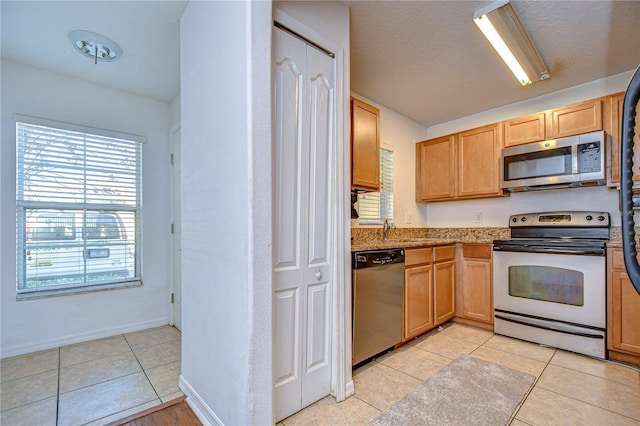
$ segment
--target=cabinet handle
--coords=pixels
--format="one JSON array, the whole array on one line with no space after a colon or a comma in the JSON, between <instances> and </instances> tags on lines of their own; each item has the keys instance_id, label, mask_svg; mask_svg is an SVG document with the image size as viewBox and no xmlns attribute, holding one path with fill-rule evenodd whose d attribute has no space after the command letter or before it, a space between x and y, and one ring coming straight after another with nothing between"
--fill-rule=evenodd
<instances>
[{"instance_id":1,"label":"cabinet handle","mask_svg":"<svg viewBox=\"0 0 640 426\"><path fill-rule=\"evenodd\" d=\"M323 276L321 271L317 271L319 272L316 272L315 276L317 280L320 280L322 277Z\"/></svg>"}]
</instances>

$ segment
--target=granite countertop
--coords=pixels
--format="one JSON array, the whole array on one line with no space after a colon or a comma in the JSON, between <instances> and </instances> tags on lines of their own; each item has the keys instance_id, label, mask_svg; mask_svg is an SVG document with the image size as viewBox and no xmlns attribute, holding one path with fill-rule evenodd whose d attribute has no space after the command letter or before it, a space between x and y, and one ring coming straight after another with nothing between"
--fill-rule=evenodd
<instances>
[{"instance_id":1,"label":"granite countertop","mask_svg":"<svg viewBox=\"0 0 640 426\"><path fill-rule=\"evenodd\" d=\"M351 251L357 251L383 249L402 248L409 248L432 247L445 245L449 245L457 243L488 244L492 243L494 239L480 238L473 238L471 235L466 237L456 238L420 238L398 239L390 239L384 242L382 239L376 240L371 240L364 242L356 243L352 243L351 247Z\"/></svg>"}]
</instances>

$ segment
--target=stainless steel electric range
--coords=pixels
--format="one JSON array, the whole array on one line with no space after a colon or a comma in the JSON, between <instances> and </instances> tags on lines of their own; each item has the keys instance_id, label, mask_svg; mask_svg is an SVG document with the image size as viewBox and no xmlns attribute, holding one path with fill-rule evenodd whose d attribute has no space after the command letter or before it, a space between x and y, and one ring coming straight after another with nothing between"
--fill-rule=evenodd
<instances>
[{"instance_id":1,"label":"stainless steel electric range","mask_svg":"<svg viewBox=\"0 0 640 426\"><path fill-rule=\"evenodd\" d=\"M496 333L600 358L606 357L606 242L609 237L610 218L608 212L562 211L554 212L519 214L510 217L511 239L494 241L494 328Z\"/></svg>"}]
</instances>

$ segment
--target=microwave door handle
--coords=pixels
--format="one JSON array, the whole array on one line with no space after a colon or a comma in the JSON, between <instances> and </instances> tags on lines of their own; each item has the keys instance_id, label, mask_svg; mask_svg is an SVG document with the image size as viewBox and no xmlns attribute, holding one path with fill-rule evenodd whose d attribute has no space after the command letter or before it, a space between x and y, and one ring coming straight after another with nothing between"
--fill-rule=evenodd
<instances>
[{"instance_id":1,"label":"microwave door handle","mask_svg":"<svg viewBox=\"0 0 640 426\"><path fill-rule=\"evenodd\" d=\"M620 164L621 186L620 195L622 230L622 238L625 266L631 282L640 295L640 265L638 264L635 237L634 222L632 177L633 173L634 133L636 109L640 99L640 66L635 72L630 82L624 97L621 139L621 153Z\"/></svg>"},{"instance_id":2,"label":"microwave door handle","mask_svg":"<svg viewBox=\"0 0 640 426\"><path fill-rule=\"evenodd\" d=\"M578 145L573 145L571 148L572 153L571 158L572 166L571 164L572 170L572 174L576 175L577 173L578 175Z\"/></svg>"}]
</instances>

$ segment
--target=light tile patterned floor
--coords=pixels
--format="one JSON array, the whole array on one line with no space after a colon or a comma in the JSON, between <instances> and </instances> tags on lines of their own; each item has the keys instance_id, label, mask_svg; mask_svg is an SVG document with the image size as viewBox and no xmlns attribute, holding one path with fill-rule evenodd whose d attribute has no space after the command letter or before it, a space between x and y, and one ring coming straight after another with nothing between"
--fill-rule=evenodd
<instances>
[{"instance_id":1,"label":"light tile patterned floor","mask_svg":"<svg viewBox=\"0 0 640 426\"><path fill-rule=\"evenodd\" d=\"M336 404L332 397L327 397L282 421L279 425L365 425L379 414L460 354L467 354L537 376L537 381L512 420L511 425L640 425L640 370L567 352L497 335L485 330L449 322L441 332L435 330L389 353L354 371L355 395L344 402Z\"/></svg>"},{"instance_id":2,"label":"light tile patterned floor","mask_svg":"<svg viewBox=\"0 0 640 426\"><path fill-rule=\"evenodd\" d=\"M1 376L0 387L1 413L0 424L4 426L59 425L103 425L178 397L183 395L178 388L178 379L180 372L181 346L180 332L172 327L167 326L121 335L1 360Z\"/></svg>"}]
</instances>

